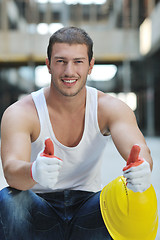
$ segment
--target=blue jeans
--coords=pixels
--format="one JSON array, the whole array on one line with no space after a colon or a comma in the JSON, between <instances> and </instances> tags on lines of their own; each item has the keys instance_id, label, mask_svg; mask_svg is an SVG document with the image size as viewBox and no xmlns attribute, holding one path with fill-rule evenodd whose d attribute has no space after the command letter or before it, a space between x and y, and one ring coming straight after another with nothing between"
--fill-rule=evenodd
<instances>
[{"instance_id":1,"label":"blue jeans","mask_svg":"<svg viewBox=\"0 0 160 240\"><path fill-rule=\"evenodd\" d=\"M0 239L3 240L65 240L110 240L112 239L108 232L107 228L105 226L101 215L99 203L100 192L95 193L82 191L65 190L62 192L57 192L41 194L35 194L30 190L26 191L22 191L7 187L0 191Z\"/></svg>"}]
</instances>

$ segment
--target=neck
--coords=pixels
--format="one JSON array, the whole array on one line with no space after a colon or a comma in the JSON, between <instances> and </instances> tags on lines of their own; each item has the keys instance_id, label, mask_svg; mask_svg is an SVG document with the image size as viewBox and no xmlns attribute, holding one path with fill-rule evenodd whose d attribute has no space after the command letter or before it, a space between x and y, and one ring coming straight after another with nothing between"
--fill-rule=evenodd
<instances>
[{"instance_id":1,"label":"neck","mask_svg":"<svg viewBox=\"0 0 160 240\"><path fill-rule=\"evenodd\" d=\"M52 87L45 89L45 94L47 105L53 109L59 112L73 113L76 111L80 111L78 110L84 107L85 107L86 101L86 86L84 86L78 94L74 96L65 96L54 90Z\"/></svg>"}]
</instances>

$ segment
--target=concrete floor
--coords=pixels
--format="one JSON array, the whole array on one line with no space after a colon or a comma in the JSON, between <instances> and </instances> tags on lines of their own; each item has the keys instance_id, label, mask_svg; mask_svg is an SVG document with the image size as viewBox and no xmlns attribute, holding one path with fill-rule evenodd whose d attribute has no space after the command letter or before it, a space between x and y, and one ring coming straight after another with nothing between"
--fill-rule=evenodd
<instances>
[{"instance_id":1,"label":"concrete floor","mask_svg":"<svg viewBox=\"0 0 160 240\"><path fill-rule=\"evenodd\" d=\"M121 175L122 175L122 169L125 165L125 163L117 151L111 139L110 138L102 156L103 161L102 170L102 183L104 186L117 177ZM152 175L152 185L153 185L156 192L158 204L159 220L159 226L157 234L156 240L160 240L160 138L146 138L146 141L151 151L154 163L154 165ZM0 189L1 189L6 186L7 186L7 184L4 178L2 169L1 164L1 160L0 162Z\"/></svg>"}]
</instances>

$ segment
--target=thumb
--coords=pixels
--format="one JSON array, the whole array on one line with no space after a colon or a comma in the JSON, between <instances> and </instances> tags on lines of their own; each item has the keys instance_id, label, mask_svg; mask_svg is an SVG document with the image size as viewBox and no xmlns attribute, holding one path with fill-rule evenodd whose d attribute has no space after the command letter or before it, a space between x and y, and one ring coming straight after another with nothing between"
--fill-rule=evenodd
<instances>
[{"instance_id":1,"label":"thumb","mask_svg":"<svg viewBox=\"0 0 160 240\"><path fill-rule=\"evenodd\" d=\"M47 157L53 158L51 157L57 158L57 159L62 161L63 160L55 156L54 155L54 146L52 140L49 138L48 137L45 141L45 147L44 151L40 154L40 156Z\"/></svg>"},{"instance_id":2,"label":"thumb","mask_svg":"<svg viewBox=\"0 0 160 240\"><path fill-rule=\"evenodd\" d=\"M45 148L43 152L43 155L48 155L53 156L54 154L54 146L52 140L49 138L48 137L45 141Z\"/></svg>"},{"instance_id":3,"label":"thumb","mask_svg":"<svg viewBox=\"0 0 160 240\"><path fill-rule=\"evenodd\" d=\"M127 165L131 164L129 163L134 163L138 161L139 157L140 150L141 150L139 145L133 145L133 146L131 150L130 154L127 161Z\"/></svg>"},{"instance_id":4,"label":"thumb","mask_svg":"<svg viewBox=\"0 0 160 240\"><path fill-rule=\"evenodd\" d=\"M123 168L123 171L125 171L131 168L132 167L138 166L145 161L143 159L139 157L140 150L141 150L140 146L136 144L135 146L134 144L131 150L130 154L128 158L126 167Z\"/></svg>"}]
</instances>

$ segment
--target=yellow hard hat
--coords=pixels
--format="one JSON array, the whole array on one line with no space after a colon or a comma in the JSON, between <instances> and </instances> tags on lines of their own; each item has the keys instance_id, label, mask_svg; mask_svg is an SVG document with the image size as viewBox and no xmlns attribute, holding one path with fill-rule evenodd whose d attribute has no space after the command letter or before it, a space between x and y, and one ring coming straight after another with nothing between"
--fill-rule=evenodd
<instances>
[{"instance_id":1,"label":"yellow hard hat","mask_svg":"<svg viewBox=\"0 0 160 240\"><path fill-rule=\"evenodd\" d=\"M126 180L122 175L111 182L106 186L102 190L100 197L100 203L101 213L105 224L110 234L114 240L155 240L157 232L158 226L158 217L157 200L156 195L154 189L152 185L147 190L142 193L134 192L126 187Z\"/></svg>"}]
</instances>

